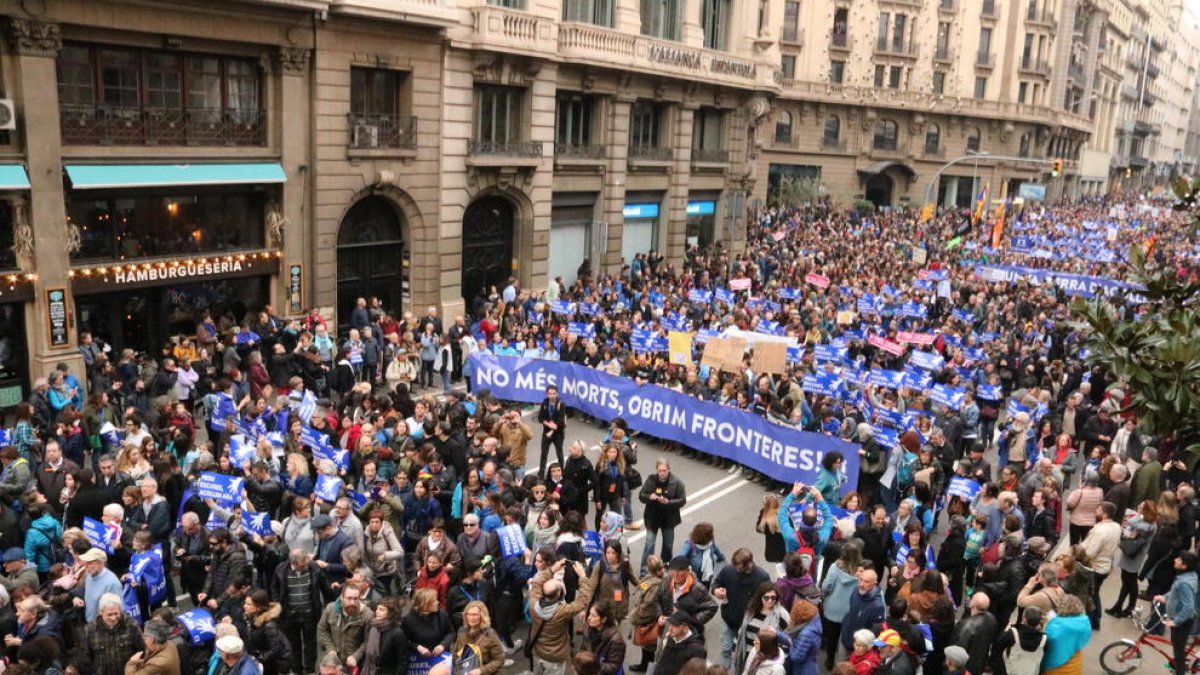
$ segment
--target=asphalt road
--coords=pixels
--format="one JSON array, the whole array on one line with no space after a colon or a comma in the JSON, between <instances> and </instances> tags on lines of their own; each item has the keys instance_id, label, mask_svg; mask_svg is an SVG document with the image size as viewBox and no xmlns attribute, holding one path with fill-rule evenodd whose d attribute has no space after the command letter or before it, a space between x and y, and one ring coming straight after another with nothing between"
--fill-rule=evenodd
<instances>
[{"instance_id":1,"label":"asphalt road","mask_svg":"<svg viewBox=\"0 0 1200 675\"><path fill-rule=\"evenodd\" d=\"M688 498L682 513L682 524L676 531L675 551L679 550L694 525L702 521L713 524L717 544L727 556L740 547L750 548L756 560L775 578L774 564L764 562L764 538L755 531L756 520L766 489L762 484L745 479L737 469L721 470L704 462L686 458L677 452L664 452L658 443L639 436L639 470L644 476L652 471L657 457L667 457L674 473L684 482ZM1100 674L1099 655L1105 645L1122 638L1137 639L1138 632L1130 619L1116 619L1103 614L1100 627L1084 650L1084 661L1092 675ZM606 432L594 423L584 423L577 414L573 420L568 420L566 446L576 439L582 440L589 448L600 443ZM710 660L719 661L721 620L719 615L707 626L706 635ZM1119 592L1119 573L1113 573L1106 581L1100 592L1105 607L1111 606ZM640 563L645 531L626 532L634 568ZM1162 665L1167 661L1152 651L1144 650L1145 658L1139 673L1166 672ZM637 663L640 651L629 644L626 664ZM530 448L529 470L535 470L539 459L535 447ZM516 665L507 671L518 672L524 669L524 661L518 653ZM641 518L642 505L635 500L633 507L635 521ZM629 626L623 625L624 635L629 636ZM597 455L589 450L588 457L594 460ZM935 537L935 546L940 543L941 537ZM993 464L996 457L987 457Z\"/></svg>"}]
</instances>

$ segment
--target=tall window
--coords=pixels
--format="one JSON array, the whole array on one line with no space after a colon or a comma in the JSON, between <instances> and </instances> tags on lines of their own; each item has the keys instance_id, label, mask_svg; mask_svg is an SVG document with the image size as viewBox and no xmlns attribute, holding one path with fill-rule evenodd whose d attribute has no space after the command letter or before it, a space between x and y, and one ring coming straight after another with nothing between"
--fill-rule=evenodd
<instances>
[{"instance_id":1,"label":"tall window","mask_svg":"<svg viewBox=\"0 0 1200 675\"><path fill-rule=\"evenodd\" d=\"M792 116L790 112L782 110L776 116L775 137L776 143L790 144L792 135Z\"/></svg>"},{"instance_id":2,"label":"tall window","mask_svg":"<svg viewBox=\"0 0 1200 675\"><path fill-rule=\"evenodd\" d=\"M887 12L881 12L878 19L877 34L877 45L881 50L887 47L890 23L890 14Z\"/></svg>"},{"instance_id":3,"label":"tall window","mask_svg":"<svg viewBox=\"0 0 1200 675\"><path fill-rule=\"evenodd\" d=\"M845 8L839 8L835 10L833 28L831 38L832 45L836 47L846 47L848 43L848 10Z\"/></svg>"},{"instance_id":4,"label":"tall window","mask_svg":"<svg viewBox=\"0 0 1200 675\"><path fill-rule=\"evenodd\" d=\"M632 104L630 124L630 148L647 149L660 148L661 129L663 114L663 105L655 102L639 100Z\"/></svg>"},{"instance_id":5,"label":"tall window","mask_svg":"<svg viewBox=\"0 0 1200 675\"><path fill-rule=\"evenodd\" d=\"M936 52L935 56L940 59L944 59L948 58L950 30L952 25L948 22L939 22L936 43Z\"/></svg>"},{"instance_id":6,"label":"tall window","mask_svg":"<svg viewBox=\"0 0 1200 675\"><path fill-rule=\"evenodd\" d=\"M837 60L830 61L830 83L835 84L842 84L844 80L845 65L845 61Z\"/></svg>"},{"instance_id":7,"label":"tall window","mask_svg":"<svg viewBox=\"0 0 1200 675\"><path fill-rule=\"evenodd\" d=\"M944 94L946 73L942 71L935 71L933 74L932 86L934 94L939 95Z\"/></svg>"},{"instance_id":8,"label":"tall window","mask_svg":"<svg viewBox=\"0 0 1200 675\"><path fill-rule=\"evenodd\" d=\"M491 5L506 7L514 9L524 9L525 5L524 0L487 0L487 3Z\"/></svg>"},{"instance_id":9,"label":"tall window","mask_svg":"<svg viewBox=\"0 0 1200 675\"><path fill-rule=\"evenodd\" d=\"M1018 90L1018 103L1026 103L1027 96L1028 92L1028 82L1020 82Z\"/></svg>"},{"instance_id":10,"label":"tall window","mask_svg":"<svg viewBox=\"0 0 1200 675\"><path fill-rule=\"evenodd\" d=\"M613 0L563 0L563 21L587 23L609 27L613 26Z\"/></svg>"},{"instance_id":11,"label":"tall window","mask_svg":"<svg viewBox=\"0 0 1200 675\"><path fill-rule=\"evenodd\" d=\"M925 154L937 154L940 150L940 129L937 124L931 123L926 127L925 144Z\"/></svg>"},{"instance_id":12,"label":"tall window","mask_svg":"<svg viewBox=\"0 0 1200 675\"><path fill-rule=\"evenodd\" d=\"M641 34L671 40L680 40L681 19L683 0L641 0Z\"/></svg>"},{"instance_id":13,"label":"tall window","mask_svg":"<svg viewBox=\"0 0 1200 675\"><path fill-rule=\"evenodd\" d=\"M731 0L703 0L702 8L701 25L704 35L704 46L709 49L720 50L726 49L727 34L730 21Z\"/></svg>"},{"instance_id":14,"label":"tall window","mask_svg":"<svg viewBox=\"0 0 1200 675\"><path fill-rule=\"evenodd\" d=\"M709 107L701 107L695 111L693 118L693 134L692 143L693 157L705 161L715 161L722 158L722 135L724 120L724 112L720 109Z\"/></svg>"},{"instance_id":15,"label":"tall window","mask_svg":"<svg viewBox=\"0 0 1200 675\"><path fill-rule=\"evenodd\" d=\"M475 89L475 129L474 140L480 144L501 147L522 142L524 109L524 89L517 87L486 84L476 84Z\"/></svg>"},{"instance_id":16,"label":"tall window","mask_svg":"<svg viewBox=\"0 0 1200 675\"><path fill-rule=\"evenodd\" d=\"M370 68L351 67L351 113L357 116L394 116L398 113L399 91L402 74L396 71Z\"/></svg>"},{"instance_id":17,"label":"tall window","mask_svg":"<svg viewBox=\"0 0 1200 675\"><path fill-rule=\"evenodd\" d=\"M889 88L896 89L900 88L903 74L903 66L891 66L889 70L888 83Z\"/></svg>"},{"instance_id":18,"label":"tall window","mask_svg":"<svg viewBox=\"0 0 1200 675\"><path fill-rule=\"evenodd\" d=\"M897 149L898 139L898 128L896 122L889 120L880 120L875 124L873 139L873 148L877 150L894 151Z\"/></svg>"},{"instance_id":19,"label":"tall window","mask_svg":"<svg viewBox=\"0 0 1200 675\"><path fill-rule=\"evenodd\" d=\"M1021 157L1029 157L1031 149L1031 136L1029 133L1025 133L1020 137L1018 156Z\"/></svg>"},{"instance_id":20,"label":"tall window","mask_svg":"<svg viewBox=\"0 0 1200 675\"><path fill-rule=\"evenodd\" d=\"M794 55L784 54L781 58L781 66L782 76L786 79L794 79L795 73L796 58Z\"/></svg>"},{"instance_id":21,"label":"tall window","mask_svg":"<svg viewBox=\"0 0 1200 675\"><path fill-rule=\"evenodd\" d=\"M785 41L792 42L796 42L798 38L798 27L800 4L797 0L789 0L785 2L784 13L784 20L781 38Z\"/></svg>"},{"instance_id":22,"label":"tall window","mask_svg":"<svg viewBox=\"0 0 1200 675\"><path fill-rule=\"evenodd\" d=\"M992 29L988 27L985 27L980 29L979 50L979 55L990 54L991 48Z\"/></svg>"},{"instance_id":23,"label":"tall window","mask_svg":"<svg viewBox=\"0 0 1200 675\"><path fill-rule=\"evenodd\" d=\"M594 100L591 96L575 92L566 92L560 91L557 96L556 107L556 146L567 149L586 148L592 146L592 135Z\"/></svg>"},{"instance_id":24,"label":"tall window","mask_svg":"<svg viewBox=\"0 0 1200 675\"><path fill-rule=\"evenodd\" d=\"M894 17L894 26L892 38L892 47L894 52L901 52L904 50L906 34L907 20L907 16L903 14L896 14Z\"/></svg>"},{"instance_id":25,"label":"tall window","mask_svg":"<svg viewBox=\"0 0 1200 675\"><path fill-rule=\"evenodd\" d=\"M831 115L825 118L822 141L824 146L835 146L839 144L840 140L840 118L835 115Z\"/></svg>"},{"instance_id":26,"label":"tall window","mask_svg":"<svg viewBox=\"0 0 1200 675\"><path fill-rule=\"evenodd\" d=\"M986 97L987 77L978 77L975 79L974 90L974 97L977 99L982 99Z\"/></svg>"},{"instance_id":27,"label":"tall window","mask_svg":"<svg viewBox=\"0 0 1200 675\"><path fill-rule=\"evenodd\" d=\"M216 144L257 145L265 140L262 112L261 77L256 60L212 55L182 54L175 51L128 49L69 43L58 53L57 68L63 139L65 143L172 144L212 145Z\"/></svg>"},{"instance_id":28,"label":"tall window","mask_svg":"<svg viewBox=\"0 0 1200 675\"><path fill-rule=\"evenodd\" d=\"M966 143L966 150L970 152L979 152L981 147L980 132L978 128L973 128L968 131Z\"/></svg>"},{"instance_id":29,"label":"tall window","mask_svg":"<svg viewBox=\"0 0 1200 675\"><path fill-rule=\"evenodd\" d=\"M1024 37L1022 56L1022 67L1028 68L1031 64L1033 56L1033 43L1034 35L1031 33L1026 33Z\"/></svg>"},{"instance_id":30,"label":"tall window","mask_svg":"<svg viewBox=\"0 0 1200 675\"><path fill-rule=\"evenodd\" d=\"M886 75L886 67L881 64L876 64L874 71L874 85L877 89L883 87Z\"/></svg>"}]
</instances>

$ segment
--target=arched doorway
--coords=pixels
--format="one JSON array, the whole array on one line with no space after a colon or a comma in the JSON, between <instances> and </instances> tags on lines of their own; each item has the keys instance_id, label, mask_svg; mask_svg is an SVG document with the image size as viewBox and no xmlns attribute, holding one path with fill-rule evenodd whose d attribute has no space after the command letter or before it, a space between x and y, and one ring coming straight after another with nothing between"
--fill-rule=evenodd
<instances>
[{"instance_id":1,"label":"arched doorway","mask_svg":"<svg viewBox=\"0 0 1200 675\"><path fill-rule=\"evenodd\" d=\"M867 181L865 193L866 199L874 204L877 208L890 207L892 203L893 180L885 174L880 173L870 177Z\"/></svg>"},{"instance_id":2,"label":"arched doorway","mask_svg":"<svg viewBox=\"0 0 1200 675\"><path fill-rule=\"evenodd\" d=\"M401 217L396 206L383 197L369 196L354 204L345 215L338 232L337 251L337 304L339 323L347 325L357 298L379 297L387 310L399 314L401 310L403 238Z\"/></svg>"},{"instance_id":3,"label":"arched doorway","mask_svg":"<svg viewBox=\"0 0 1200 675\"><path fill-rule=\"evenodd\" d=\"M488 196L476 200L465 210L462 232L462 291L468 305L481 288L496 286L500 291L512 272L514 223L515 217L513 204L505 198L497 196Z\"/></svg>"}]
</instances>

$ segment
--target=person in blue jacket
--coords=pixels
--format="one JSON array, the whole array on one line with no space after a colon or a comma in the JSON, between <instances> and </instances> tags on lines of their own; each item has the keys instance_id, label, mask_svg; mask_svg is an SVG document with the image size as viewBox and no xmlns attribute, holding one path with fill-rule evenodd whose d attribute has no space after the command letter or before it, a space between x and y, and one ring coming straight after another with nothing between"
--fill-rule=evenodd
<instances>
[{"instance_id":1,"label":"person in blue jacket","mask_svg":"<svg viewBox=\"0 0 1200 675\"><path fill-rule=\"evenodd\" d=\"M39 576L43 582L47 579L51 566L56 562L53 545L59 545L62 539L63 531L61 524L49 513L46 505L42 503L34 503L28 507L28 515L31 522L25 536L25 551L26 559L37 567Z\"/></svg>"},{"instance_id":2,"label":"person in blue jacket","mask_svg":"<svg viewBox=\"0 0 1200 675\"><path fill-rule=\"evenodd\" d=\"M804 538L804 545L813 549L815 557L819 558L830 537L834 523L831 511L820 491L797 481L779 509L778 520L788 554L801 549L800 537ZM801 506L799 519L793 517L793 504Z\"/></svg>"},{"instance_id":3,"label":"person in blue jacket","mask_svg":"<svg viewBox=\"0 0 1200 675\"><path fill-rule=\"evenodd\" d=\"M819 675L818 655L823 639L823 627L818 608L803 598L797 598L793 603L790 614L791 624L786 632L790 645L787 655L787 668L786 675Z\"/></svg>"},{"instance_id":4,"label":"person in blue jacket","mask_svg":"<svg viewBox=\"0 0 1200 675\"><path fill-rule=\"evenodd\" d=\"M1186 659L1189 640L1196 617L1197 566L1198 558L1196 552L1185 550L1172 560L1176 576L1166 596L1156 596L1153 601L1166 603L1164 625L1172 629L1171 636L1174 672L1179 675L1189 672L1190 667Z\"/></svg>"}]
</instances>

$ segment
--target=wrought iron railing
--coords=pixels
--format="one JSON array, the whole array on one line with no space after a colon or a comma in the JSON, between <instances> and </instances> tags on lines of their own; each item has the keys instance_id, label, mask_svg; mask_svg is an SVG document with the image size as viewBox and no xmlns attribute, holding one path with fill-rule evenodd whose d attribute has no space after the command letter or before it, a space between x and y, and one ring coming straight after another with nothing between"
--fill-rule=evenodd
<instances>
[{"instance_id":1,"label":"wrought iron railing","mask_svg":"<svg viewBox=\"0 0 1200 675\"><path fill-rule=\"evenodd\" d=\"M640 145L635 145L629 147L629 158L637 160L662 161L668 161L672 159L673 154L671 148Z\"/></svg>"},{"instance_id":2,"label":"wrought iron railing","mask_svg":"<svg viewBox=\"0 0 1200 675\"><path fill-rule=\"evenodd\" d=\"M417 118L412 116L404 116L377 114L352 114L348 114L349 144L351 148L358 149L415 148L417 144Z\"/></svg>"},{"instance_id":3,"label":"wrought iron railing","mask_svg":"<svg viewBox=\"0 0 1200 675\"><path fill-rule=\"evenodd\" d=\"M260 146L266 143L266 111L259 109L190 109L110 106L106 105L63 105L60 109L60 124L63 143L79 145L139 145Z\"/></svg>"},{"instance_id":4,"label":"wrought iron railing","mask_svg":"<svg viewBox=\"0 0 1200 675\"><path fill-rule=\"evenodd\" d=\"M725 163L728 159L728 151L724 149L700 148L692 148L691 153L691 161L694 163Z\"/></svg>"},{"instance_id":5,"label":"wrought iron railing","mask_svg":"<svg viewBox=\"0 0 1200 675\"><path fill-rule=\"evenodd\" d=\"M604 159L606 147L600 145L573 143L557 143L555 146L555 154L556 158L567 159Z\"/></svg>"},{"instance_id":6,"label":"wrought iron railing","mask_svg":"<svg viewBox=\"0 0 1200 675\"><path fill-rule=\"evenodd\" d=\"M470 155L485 155L536 158L542 156L543 144L539 141L507 142L474 140L470 142L468 150Z\"/></svg>"}]
</instances>

